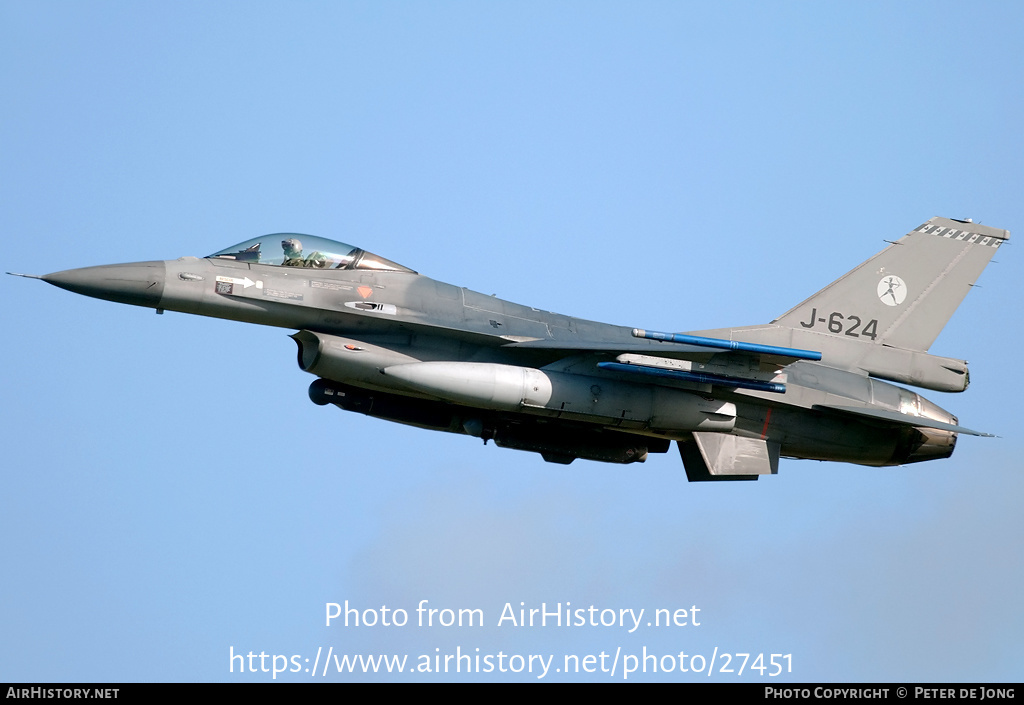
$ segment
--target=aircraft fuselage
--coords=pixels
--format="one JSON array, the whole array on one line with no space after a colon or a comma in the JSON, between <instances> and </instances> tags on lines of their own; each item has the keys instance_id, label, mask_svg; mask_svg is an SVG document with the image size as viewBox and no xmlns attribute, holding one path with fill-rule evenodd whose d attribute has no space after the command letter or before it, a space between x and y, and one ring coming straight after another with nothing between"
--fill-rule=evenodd
<instances>
[{"instance_id":1,"label":"aircraft fuselage","mask_svg":"<svg viewBox=\"0 0 1024 705\"><path fill-rule=\"evenodd\" d=\"M541 452L548 459L564 463L578 457L619 462L643 460L648 452L666 452L670 440L685 442L697 431L723 433L754 439L772 438L782 456L883 465L949 456L956 435L932 430L925 439L916 429L838 415L823 416L811 410L818 403L849 399L897 411L911 392L863 375L804 361L790 363L785 395L672 380L654 385L597 368L597 362L617 360L617 346L658 359L671 344L635 338L632 329L574 318L528 307L403 271L365 271L284 267L209 258L186 257L174 260L86 268L47 275L43 279L62 288L108 300L166 310L295 329L301 367L319 377L309 392L314 400L393 421L496 440L499 445ZM954 417L931 404L939 419L955 423ZM549 347L533 349L519 345L543 340Z\"/></svg>"}]
</instances>

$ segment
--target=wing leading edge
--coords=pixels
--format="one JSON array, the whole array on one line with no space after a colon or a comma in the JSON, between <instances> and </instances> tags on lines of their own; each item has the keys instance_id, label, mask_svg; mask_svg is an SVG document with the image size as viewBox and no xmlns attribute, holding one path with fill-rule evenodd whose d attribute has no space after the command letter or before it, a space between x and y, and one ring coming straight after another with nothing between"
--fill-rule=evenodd
<instances>
[{"instance_id":1,"label":"wing leading edge","mask_svg":"<svg viewBox=\"0 0 1024 705\"><path fill-rule=\"evenodd\" d=\"M567 344L560 341L539 340L513 343L504 347L540 350L557 350L568 355L582 353L604 353L617 356L617 362L605 361L597 363L598 368L624 374L775 393L786 393L785 376L780 370L788 364L801 360L820 361L823 355L816 351L683 334L632 329L631 333L636 342ZM663 347L657 343L669 343Z\"/></svg>"}]
</instances>

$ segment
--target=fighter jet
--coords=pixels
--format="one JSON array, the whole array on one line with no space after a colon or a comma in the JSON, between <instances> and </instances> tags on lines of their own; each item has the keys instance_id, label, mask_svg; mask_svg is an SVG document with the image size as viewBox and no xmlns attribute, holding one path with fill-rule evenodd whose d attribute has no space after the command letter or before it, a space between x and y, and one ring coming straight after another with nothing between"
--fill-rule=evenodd
<instances>
[{"instance_id":1,"label":"fighter jet","mask_svg":"<svg viewBox=\"0 0 1024 705\"><path fill-rule=\"evenodd\" d=\"M950 457L959 434L988 435L962 427L955 416L898 383L949 393L968 388L967 362L928 354L928 349L997 250L1009 237L1009 232L963 220L933 218L768 324L685 333L658 332L588 321L531 308L438 281L368 251L333 240L287 232L254 238L206 256L72 269L36 277L68 291L116 302L293 329L299 368L317 377L308 390L312 402L422 428L472 436L502 447L539 453L547 462L569 464L578 458L613 463L644 462L651 453L667 453L675 440L689 481L749 480L777 472L781 457L888 466Z\"/></svg>"}]
</instances>

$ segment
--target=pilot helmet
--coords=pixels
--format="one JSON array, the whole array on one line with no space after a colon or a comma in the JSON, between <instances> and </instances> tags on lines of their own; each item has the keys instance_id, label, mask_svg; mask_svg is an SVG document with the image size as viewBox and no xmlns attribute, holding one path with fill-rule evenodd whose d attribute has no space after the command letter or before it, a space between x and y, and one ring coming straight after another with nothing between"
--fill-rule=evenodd
<instances>
[{"instance_id":1,"label":"pilot helmet","mask_svg":"<svg viewBox=\"0 0 1024 705\"><path fill-rule=\"evenodd\" d=\"M302 244L297 238L289 238L282 241L281 245L284 251L287 256L296 256L301 254L302 250Z\"/></svg>"}]
</instances>

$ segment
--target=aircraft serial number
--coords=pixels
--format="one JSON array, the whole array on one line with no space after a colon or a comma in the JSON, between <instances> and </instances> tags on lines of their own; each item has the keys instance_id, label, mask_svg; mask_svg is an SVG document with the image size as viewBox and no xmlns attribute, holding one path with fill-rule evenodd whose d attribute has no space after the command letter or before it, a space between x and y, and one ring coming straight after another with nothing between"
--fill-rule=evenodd
<instances>
[{"instance_id":1,"label":"aircraft serial number","mask_svg":"<svg viewBox=\"0 0 1024 705\"><path fill-rule=\"evenodd\" d=\"M828 328L828 332L854 337L865 337L875 340L877 336L877 330L878 322L876 318L864 324L861 317L854 315L846 315L840 312L832 312L826 316L819 317L817 309L813 307L809 320L800 322L801 326L809 329L821 324Z\"/></svg>"}]
</instances>

